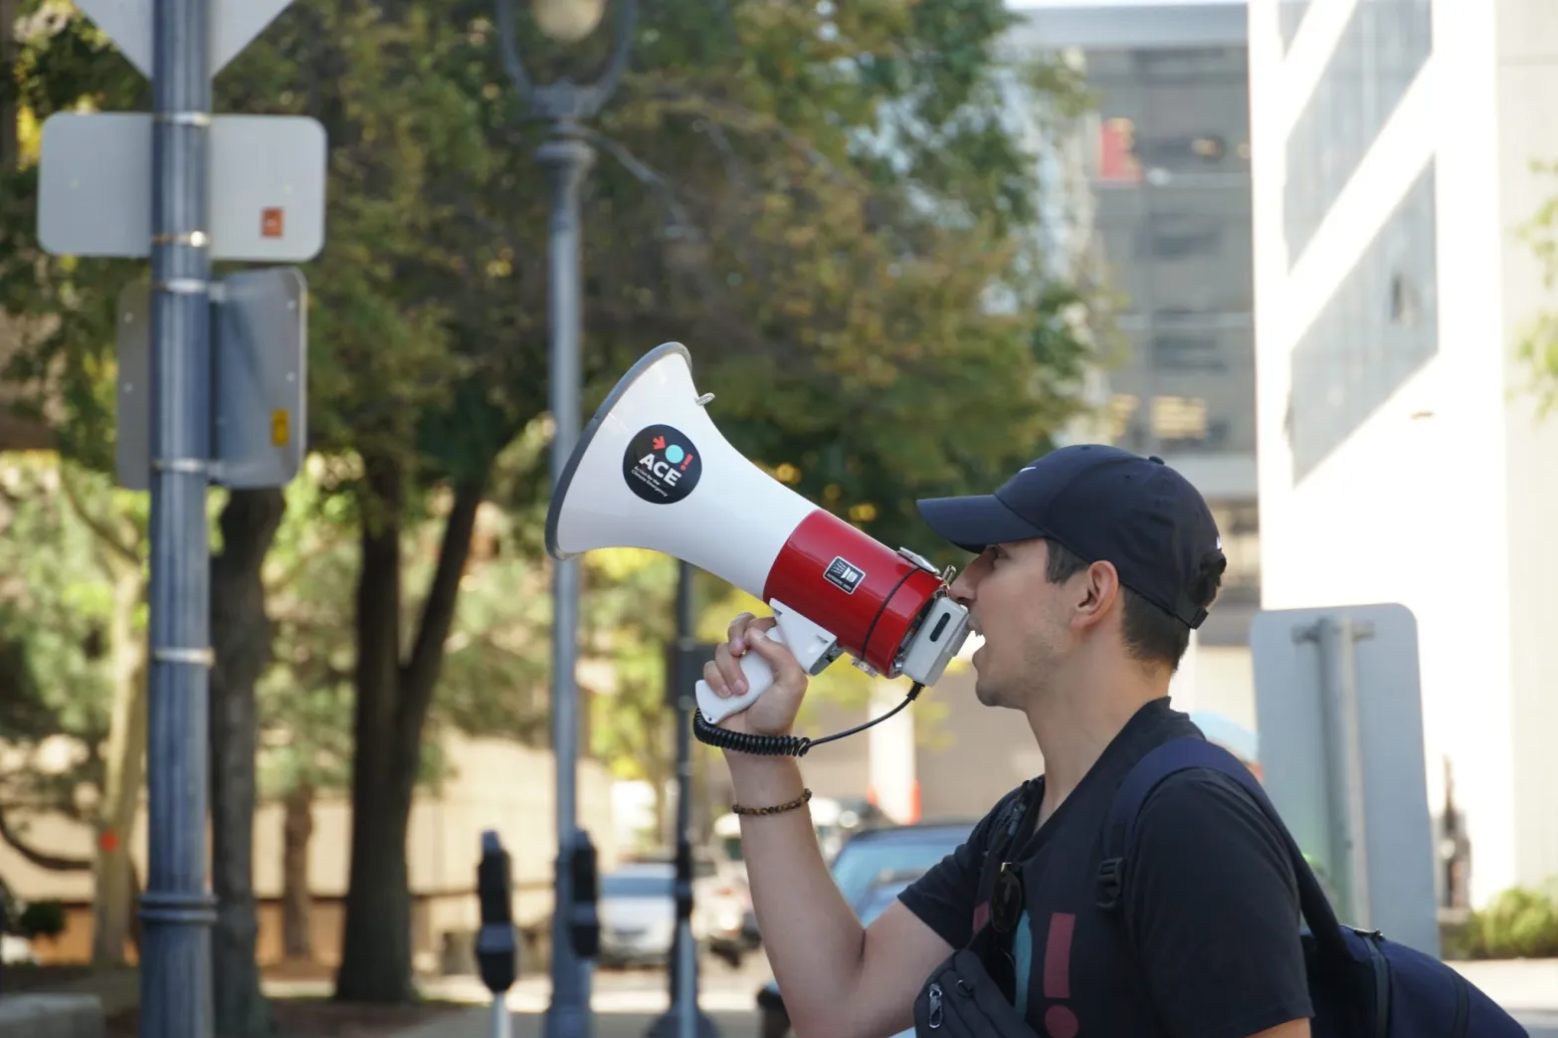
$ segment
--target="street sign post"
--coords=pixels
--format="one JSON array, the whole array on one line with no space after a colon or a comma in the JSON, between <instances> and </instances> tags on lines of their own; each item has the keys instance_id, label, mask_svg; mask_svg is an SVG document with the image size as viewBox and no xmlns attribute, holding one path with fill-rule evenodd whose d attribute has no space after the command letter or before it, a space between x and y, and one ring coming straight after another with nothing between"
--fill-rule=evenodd
<instances>
[{"instance_id":1,"label":"street sign post","mask_svg":"<svg viewBox=\"0 0 1558 1038\"><path fill-rule=\"evenodd\" d=\"M326 133L318 120L296 116L217 115L209 129L210 237L208 251L212 260L299 262L314 258L323 246L326 203ZM144 202L152 186L152 116L148 113L59 113L47 118L42 133L38 223L39 240L50 254L142 258L151 253L151 215Z\"/></svg>"},{"instance_id":2,"label":"street sign post","mask_svg":"<svg viewBox=\"0 0 1558 1038\"><path fill-rule=\"evenodd\" d=\"M209 0L208 73L213 77L257 36L290 4L292 0ZM119 50L147 78L153 77L153 34L154 0L76 0L77 5L87 17L112 39Z\"/></svg>"},{"instance_id":3,"label":"street sign post","mask_svg":"<svg viewBox=\"0 0 1558 1038\"><path fill-rule=\"evenodd\" d=\"M271 268L235 274L212 286L212 393L215 400L211 481L232 488L284 486L299 473L306 450L307 289L303 273L295 268ZM151 481L149 381L150 377L149 288L144 282L125 287L118 304L116 473L118 485L131 490L149 490Z\"/></svg>"},{"instance_id":4,"label":"street sign post","mask_svg":"<svg viewBox=\"0 0 1558 1038\"><path fill-rule=\"evenodd\" d=\"M323 133L308 120L212 116L212 77L283 9L291 0L77 0L79 6L151 81L152 111L50 119L42 158L39 238L44 248L55 253L149 257L151 278L144 313L121 323L121 340L143 326L149 361L138 380L150 496L149 692L147 741L148 867L141 908L139 1033L145 1038L209 1038L214 1028L210 930L215 917L207 856L209 680L211 667L208 491L225 453L247 454L255 402L273 392L265 350L284 347L302 304L301 280L261 271L213 283L212 259L310 259L322 244L324 163ZM275 453L232 471L247 486L285 472L301 439L301 408ZM226 386L242 381L245 366L257 396L222 395L212 370L227 370ZM225 348L212 358L212 321ZM302 366L294 368L301 392Z\"/></svg>"},{"instance_id":5,"label":"street sign post","mask_svg":"<svg viewBox=\"0 0 1558 1038\"><path fill-rule=\"evenodd\" d=\"M1404 605L1386 604L1260 612L1252 623L1250 642L1254 670L1260 759L1268 793L1303 850L1322 863L1345 923L1381 930L1396 941L1433 955L1439 955L1432 830L1428 803L1415 617Z\"/></svg>"}]
</instances>

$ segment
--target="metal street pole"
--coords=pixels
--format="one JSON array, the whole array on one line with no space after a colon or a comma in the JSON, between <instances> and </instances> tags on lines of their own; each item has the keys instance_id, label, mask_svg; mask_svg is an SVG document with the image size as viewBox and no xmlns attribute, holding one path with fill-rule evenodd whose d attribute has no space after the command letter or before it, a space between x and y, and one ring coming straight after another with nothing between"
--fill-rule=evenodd
<instances>
[{"instance_id":1,"label":"metal street pole","mask_svg":"<svg viewBox=\"0 0 1558 1038\"><path fill-rule=\"evenodd\" d=\"M691 828L691 713L697 704L694 691L698 676L695 665L698 653L694 583L696 570L691 564L681 561L676 599L677 633L668 680L667 700L675 710L677 791L674 895L676 903L676 925L669 980L669 1009L648 1028L647 1038L715 1038L717 1030L698 1004L698 954L690 920L694 909Z\"/></svg>"},{"instance_id":2,"label":"metal street pole","mask_svg":"<svg viewBox=\"0 0 1558 1038\"><path fill-rule=\"evenodd\" d=\"M553 597L553 746L557 761L556 822L559 841L552 926L552 997L545 1022L546 1038L582 1038L590 1033L590 981L571 940L572 860L579 843L576 819L576 758L578 739L576 664L577 656L579 580L577 559L555 562ZM579 339L581 319L580 188L594 157L593 149L580 138L573 121L559 118L552 123L552 136L536 153L552 187L549 241L550 406L555 427L552 449L552 486L554 491L581 432Z\"/></svg>"},{"instance_id":3,"label":"metal street pole","mask_svg":"<svg viewBox=\"0 0 1558 1038\"><path fill-rule=\"evenodd\" d=\"M150 497L150 665L148 742L148 883L140 904L143 923L140 1034L145 1038L207 1038L212 1032L210 932L216 903L209 889L206 850L208 693L212 651L209 638L210 563L206 506L211 433L209 200L208 177L211 107L209 63L209 0L154 0L151 337L152 471Z\"/></svg>"},{"instance_id":4,"label":"metal street pole","mask_svg":"<svg viewBox=\"0 0 1558 1038\"><path fill-rule=\"evenodd\" d=\"M616 38L609 59L596 82L580 84L565 78L549 84L535 85L525 67L516 42L514 0L495 0L501 55L509 75L534 116L548 122L548 139L535 153L552 189L549 239L550 407L555 428L551 456L553 493L580 433L580 333L582 314L580 235L580 191L594 157L581 123L597 114L620 80L635 36L637 0L617 0ZM593 848L577 824L576 792L578 737L576 676L580 579L576 560L555 562L553 592L553 750L556 762L556 829L558 845L555 873L551 960L552 996L543 1024L544 1038L588 1038L591 1029L589 980L585 959L574 942L581 939L588 953L594 942L582 934L592 929L593 890L575 890L575 876L593 877ZM594 30L603 7L586 0L530 0L538 27L571 44Z\"/></svg>"}]
</instances>

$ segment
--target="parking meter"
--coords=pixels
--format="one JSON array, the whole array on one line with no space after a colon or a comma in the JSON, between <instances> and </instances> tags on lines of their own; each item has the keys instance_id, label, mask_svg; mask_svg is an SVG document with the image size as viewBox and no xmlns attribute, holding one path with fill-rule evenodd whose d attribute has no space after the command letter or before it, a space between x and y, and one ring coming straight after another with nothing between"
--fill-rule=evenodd
<instances>
[{"instance_id":1,"label":"parking meter","mask_svg":"<svg viewBox=\"0 0 1558 1038\"><path fill-rule=\"evenodd\" d=\"M586 830L576 830L570 853L570 870L573 904L570 909L570 938L575 954L582 959L593 959L599 954L600 930L597 901L598 882L596 850Z\"/></svg>"},{"instance_id":2,"label":"parking meter","mask_svg":"<svg viewBox=\"0 0 1558 1038\"><path fill-rule=\"evenodd\" d=\"M517 942L512 917L512 882L510 857L501 845L497 832L489 830L482 834L482 856L478 866L477 882L481 921L476 940L476 954L482 981L498 997L511 987L517 976Z\"/></svg>"}]
</instances>

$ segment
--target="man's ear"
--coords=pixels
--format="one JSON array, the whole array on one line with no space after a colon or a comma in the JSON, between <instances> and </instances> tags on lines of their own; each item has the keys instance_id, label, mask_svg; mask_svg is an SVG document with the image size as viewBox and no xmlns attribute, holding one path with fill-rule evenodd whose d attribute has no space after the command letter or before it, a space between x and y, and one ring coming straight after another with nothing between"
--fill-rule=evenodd
<instances>
[{"instance_id":1,"label":"man's ear","mask_svg":"<svg viewBox=\"0 0 1558 1038\"><path fill-rule=\"evenodd\" d=\"M1076 612L1074 622L1086 626L1093 626L1109 615L1121 593L1121 587L1115 567L1107 561L1096 561L1079 575L1075 605Z\"/></svg>"}]
</instances>

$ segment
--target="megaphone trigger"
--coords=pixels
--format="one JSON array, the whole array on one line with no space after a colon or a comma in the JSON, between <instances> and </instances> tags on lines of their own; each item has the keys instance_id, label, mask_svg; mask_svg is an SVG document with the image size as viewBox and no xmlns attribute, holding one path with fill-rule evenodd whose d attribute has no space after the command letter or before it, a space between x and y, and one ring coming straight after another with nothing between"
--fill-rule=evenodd
<instances>
[{"instance_id":1,"label":"megaphone trigger","mask_svg":"<svg viewBox=\"0 0 1558 1038\"><path fill-rule=\"evenodd\" d=\"M770 603L776 619L776 626L758 635L788 647L795 656L802 669L812 675L819 673L838 656L837 638L830 632L775 600ZM774 674L768 662L755 652L747 652L740 657L740 667L749 690L739 696L724 698L716 696L705 680L699 680L696 685L697 704L705 719L713 725L746 709L773 684Z\"/></svg>"}]
</instances>

